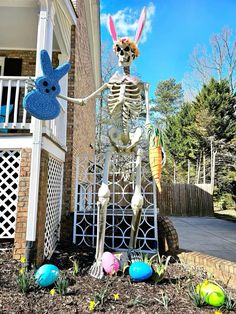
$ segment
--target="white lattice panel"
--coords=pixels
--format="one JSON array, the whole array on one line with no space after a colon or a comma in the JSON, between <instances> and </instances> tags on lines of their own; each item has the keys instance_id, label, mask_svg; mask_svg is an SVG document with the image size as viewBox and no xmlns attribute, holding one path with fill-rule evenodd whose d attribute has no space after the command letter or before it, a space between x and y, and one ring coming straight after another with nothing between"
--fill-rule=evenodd
<instances>
[{"instance_id":1,"label":"white lattice panel","mask_svg":"<svg viewBox=\"0 0 236 314\"><path fill-rule=\"evenodd\" d=\"M132 212L130 204L134 189L135 173L135 156L120 156L114 155L112 159L109 177L110 201L108 207L106 228L105 245L108 248L116 251L120 251L128 249L130 235ZM80 157L77 162L77 184L75 204L74 231L74 243L81 246L95 247L96 243L97 223L97 210L98 190L101 184L103 171L103 164L104 160L103 156L97 156L94 161L88 161L88 157ZM138 248L142 252L156 252L158 247L157 224L156 190L150 172L149 165L142 163L142 194L144 198L144 206L142 212L141 221L137 239Z\"/></svg>"},{"instance_id":2,"label":"white lattice panel","mask_svg":"<svg viewBox=\"0 0 236 314\"><path fill-rule=\"evenodd\" d=\"M50 156L48 166L48 180L47 201L46 216L45 231L44 254L45 258L50 258L55 249L58 239L59 241L60 227L61 210L62 200L62 195L63 173L63 162L59 161L56 159Z\"/></svg>"},{"instance_id":3,"label":"white lattice panel","mask_svg":"<svg viewBox=\"0 0 236 314\"><path fill-rule=\"evenodd\" d=\"M20 151L14 150L4 150L0 152L0 238L14 238L15 231L16 217L17 204L18 190L19 172L20 168Z\"/></svg>"}]
</instances>

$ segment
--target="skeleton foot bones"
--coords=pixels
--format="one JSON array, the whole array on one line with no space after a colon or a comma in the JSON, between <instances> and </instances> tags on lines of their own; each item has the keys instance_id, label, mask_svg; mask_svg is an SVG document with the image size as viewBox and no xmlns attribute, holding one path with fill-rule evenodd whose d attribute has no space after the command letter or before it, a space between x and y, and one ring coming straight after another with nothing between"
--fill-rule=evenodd
<instances>
[{"instance_id":1,"label":"skeleton foot bones","mask_svg":"<svg viewBox=\"0 0 236 314\"><path fill-rule=\"evenodd\" d=\"M94 262L94 263L89 270L88 274L97 279L102 279L104 277L104 273L102 265L102 261L98 261L98 260Z\"/></svg>"}]
</instances>

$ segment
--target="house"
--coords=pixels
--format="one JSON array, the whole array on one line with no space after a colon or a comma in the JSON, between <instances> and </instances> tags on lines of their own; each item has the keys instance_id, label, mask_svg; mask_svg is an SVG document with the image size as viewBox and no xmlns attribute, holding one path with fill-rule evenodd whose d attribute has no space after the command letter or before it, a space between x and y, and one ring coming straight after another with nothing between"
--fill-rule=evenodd
<instances>
[{"instance_id":1,"label":"house","mask_svg":"<svg viewBox=\"0 0 236 314\"><path fill-rule=\"evenodd\" d=\"M53 253L61 233L61 239L66 240L72 231L72 226L68 225L70 213L73 208L76 160L78 154L94 155L95 129L95 100L91 100L86 107L82 107L60 100L63 109L57 119L49 121L41 121L32 117L23 109L22 100L27 91L26 86L26 79L33 78L41 74L39 56L41 49L46 49L52 57L53 65L56 66L70 60L72 66L69 74L60 80L61 94L73 97L84 97L99 87L101 83L100 54L100 39L99 0L14 0L10 1L0 0L0 155L0 239L14 239L14 245L13 257L18 260L24 254L29 259L35 259L38 264Z\"/></svg>"}]
</instances>

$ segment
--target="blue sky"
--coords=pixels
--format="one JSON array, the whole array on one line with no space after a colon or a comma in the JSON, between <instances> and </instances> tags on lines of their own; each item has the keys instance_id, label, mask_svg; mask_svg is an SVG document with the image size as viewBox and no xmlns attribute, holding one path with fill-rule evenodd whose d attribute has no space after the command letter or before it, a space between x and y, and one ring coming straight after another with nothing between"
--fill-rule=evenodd
<instances>
[{"instance_id":1,"label":"blue sky","mask_svg":"<svg viewBox=\"0 0 236 314\"><path fill-rule=\"evenodd\" d=\"M106 26L106 22L107 14L110 13L114 18L116 22L118 36L124 36L128 33L129 37L135 35L134 27L137 23L138 17L144 5L148 8L148 16L144 35L139 45L140 53L140 57L135 60L136 69L142 80L151 83L151 96L153 96L157 83L163 80L173 77L179 82L182 82L187 73L191 71L190 66L190 57L195 47L201 45L209 46L209 39L213 33L219 33L226 26L236 32L236 0L145 0L101 0L101 40L109 42L112 48L112 41Z\"/></svg>"}]
</instances>

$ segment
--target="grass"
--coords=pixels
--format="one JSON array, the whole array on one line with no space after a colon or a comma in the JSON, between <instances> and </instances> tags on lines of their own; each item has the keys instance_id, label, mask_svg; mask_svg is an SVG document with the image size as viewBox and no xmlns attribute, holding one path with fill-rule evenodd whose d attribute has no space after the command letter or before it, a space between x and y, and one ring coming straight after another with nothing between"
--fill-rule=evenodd
<instances>
[{"instance_id":1,"label":"grass","mask_svg":"<svg viewBox=\"0 0 236 314\"><path fill-rule=\"evenodd\" d=\"M224 209L226 210L219 209L215 209L214 213L217 218L224 218L229 219L236 220L236 210L234 209Z\"/></svg>"}]
</instances>

